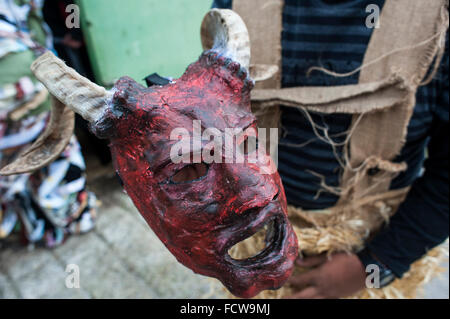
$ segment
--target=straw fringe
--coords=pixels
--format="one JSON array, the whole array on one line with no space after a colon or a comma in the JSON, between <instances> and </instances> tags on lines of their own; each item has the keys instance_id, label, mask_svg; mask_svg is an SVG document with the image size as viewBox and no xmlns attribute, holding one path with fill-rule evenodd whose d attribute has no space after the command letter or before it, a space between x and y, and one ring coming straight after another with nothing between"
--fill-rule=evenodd
<instances>
[{"instance_id":1,"label":"straw fringe","mask_svg":"<svg viewBox=\"0 0 450 319\"><path fill-rule=\"evenodd\" d=\"M423 295L423 286L442 273L445 269L441 266L444 261L448 259L448 240L445 245L439 246L429 251L424 257L412 264L410 270L404 275L402 279L397 279L387 287L379 289L365 289L344 299L408 299L421 298ZM287 297L293 294L294 290L288 286L285 286L277 290L266 290L257 295L254 299L278 299ZM236 255L238 249L242 255L246 251L254 249L248 240L244 247L234 248ZM321 242L316 250L319 251L327 251L326 245L331 243L328 239ZM304 271L300 267L295 268L294 275ZM303 241L310 244L310 239L316 237L317 234L312 234L312 237ZM226 291L227 298L237 298L235 297ZM332 232L328 234L329 238L334 237L336 233ZM329 230L323 230L319 233L323 236ZM303 244L299 243L300 248ZM343 238L343 236L338 237Z\"/></svg>"},{"instance_id":2,"label":"straw fringe","mask_svg":"<svg viewBox=\"0 0 450 319\"><path fill-rule=\"evenodd\" d=\"M355 252L363 248L365 242L374 230L379 228L383 222L388 220L392 214L396 210L395 205L399 204L407 194L408 188L400 191L391 192L373 197L353 206L344 206L336 210L329 210L310 212L306 212L292 206L288 207L289 216L299 241L300 254L315 254L339 252ZM357 299L370 299L417 298L422 292L422 286L427 283L442 271L441 265L448 255L448 240L447 244L432 249L422 258L414 263L402 279L397 279L390 285L381 289L366 289L348 298ZM234 258L244 258L254 255L264 247L264 234L260 232L233 247L229 254ZM293 290L287 285L278 290L272 291L264 291L254 298L283 298L292 294ZM294 274L303 272L302 268L296 267ZM236 298L227 292L227 297ZM367 212L363 217L361 211Z\"/></svg>"},{"instance_id":3,"label":"straw fringe","mask_svg":"<svg viewBox=\"0 0 450 319\"><path fill-rule=\"evenodd\" d=\"M411 299L423 297L423 286L445 270L441 265L447 258L448 254L448 241L447 245L437 247L431 250L422 258L414 263L411 267L410 271L407 272L402 279L398 279L388 286L381 289L366 289L348 298L355 299Z\"/></svg>"}]
</instances>

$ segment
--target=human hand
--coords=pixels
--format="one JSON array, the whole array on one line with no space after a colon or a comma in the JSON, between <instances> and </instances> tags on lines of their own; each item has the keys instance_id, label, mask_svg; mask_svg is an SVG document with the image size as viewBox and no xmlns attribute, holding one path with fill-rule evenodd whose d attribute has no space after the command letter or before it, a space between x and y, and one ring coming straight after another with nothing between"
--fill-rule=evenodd
<instances>
[{"instance_id":1,"label":"human hand","mask_svg":"<svg viewBox=\"0 0 450 319\"><path fill-rule=\"evenodd\" d=\"M335 298L340 298L349 296L361 290L365 287L366 273L363 265L357 255L345 253L335 253L329 256L325 254L297 259L296 263L298 266L311 269L303 273L291 277L288 281L296 292L287 298L300 299L312 299Z\"/></svg>"}]
</instances>

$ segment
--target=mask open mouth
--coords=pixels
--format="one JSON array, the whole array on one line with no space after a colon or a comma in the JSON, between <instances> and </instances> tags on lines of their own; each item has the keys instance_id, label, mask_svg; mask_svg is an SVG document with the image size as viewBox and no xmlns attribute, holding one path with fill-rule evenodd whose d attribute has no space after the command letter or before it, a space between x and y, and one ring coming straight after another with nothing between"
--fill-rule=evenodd
<instances>
[{"instance_id":1,"label":"mask open mouth","mask_svg":"<svg viewBox=\"0 0 450 319\"><path fill-rule=\"evenodd\" d=\"M227 257L230 257L232 263L240 266L249 266L258 263L263 263L275 253L276 253L280 250L283 243L284 231L281 220L275 217L270 219L261 225L251 234L231 247L228 251Z\"/></svg>"},{"instance_id":2,"label":"mask open mouth","mask_svg":"<svg viewBox=\"0 0 450 319\"><path fill-rule=\"evenodd\" d=\"M251 222L244 227L235 227L233 239L229 242L224 254L224 259L228 266L227 272L218 277L230 292L239 297L248 298L253 297L263 290L280 288L292 273L293 265L298 253L297 239L287 218L278 205L273 202L263 208L256 208L247 213Z\"/></svg>"}]
</instances>

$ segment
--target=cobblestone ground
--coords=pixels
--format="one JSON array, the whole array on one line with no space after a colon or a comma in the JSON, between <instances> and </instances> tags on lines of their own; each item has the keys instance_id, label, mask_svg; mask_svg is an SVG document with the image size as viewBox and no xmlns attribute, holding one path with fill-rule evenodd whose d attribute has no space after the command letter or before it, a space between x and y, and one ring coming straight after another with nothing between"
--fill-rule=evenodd
<instances>
[{"instance_id":1,"label":"cobblestone ground","mask_svg":"<svg viewBox=\"0 0 450 319\"><path fill-rule=\"evenodd\" d=\"M22 246L13 238L0 244L0 298L216 298L225 297L219 281L197 275L177 262L148 227L127 196L121 190L115 179L103 177L94 182L91 187L103 204L100 208L96 230L84 235L71 237L64 245L55 249L36 248L32 250ZM448 298L448 269L442 278L434 280L426 289L426 296L430 298ZM80 289L67 289L65 283L67 274L65 270L68 264L75 264L79 266L80 274Z\"/></svg>"}]
</instances>

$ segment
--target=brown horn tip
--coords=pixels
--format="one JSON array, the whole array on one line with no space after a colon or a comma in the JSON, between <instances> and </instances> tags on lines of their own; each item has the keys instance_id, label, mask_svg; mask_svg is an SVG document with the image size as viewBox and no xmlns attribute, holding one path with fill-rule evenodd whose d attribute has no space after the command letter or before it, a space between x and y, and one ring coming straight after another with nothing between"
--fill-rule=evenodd
<instances>
[{"instance_id":1,"label":"brown horn tip","mask_svg":"<svg viewBox=\"0 0 450 319\"><path fill-rule=\"evenodd\" d=\"M13 162L4 167L0 171L0 175L10 175L28 173L39 169L49 164L53 161L63 152L70 140L73 133L74 125L74 112L66 107L54 97L52 97L52 109L50 121L47 127L42 135L26 150Z\"/></svg>"}]
</instances>

